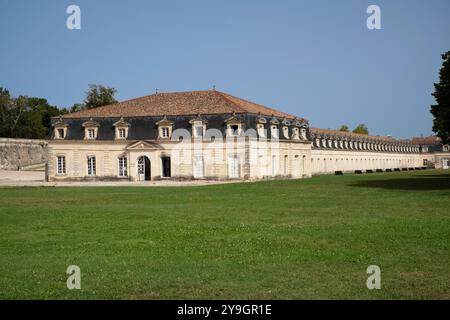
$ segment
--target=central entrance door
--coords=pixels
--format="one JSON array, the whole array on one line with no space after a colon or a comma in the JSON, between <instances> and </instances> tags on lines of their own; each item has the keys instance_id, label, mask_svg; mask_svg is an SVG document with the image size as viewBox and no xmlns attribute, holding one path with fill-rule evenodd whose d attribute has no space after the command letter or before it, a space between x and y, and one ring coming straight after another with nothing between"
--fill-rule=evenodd
<instances>
[{"instance_id":1,"label":"central entrance door","mask_svg":"<svg viewBox=\"0 0 450 320\"><path fill-rule=\"evenodd\" d=\"M138 170L138 180L140 181L151 180L151 171L150 162L149 158L145 156L142 156L138 158L137 168Z\"/></svg>"}]
</instances>

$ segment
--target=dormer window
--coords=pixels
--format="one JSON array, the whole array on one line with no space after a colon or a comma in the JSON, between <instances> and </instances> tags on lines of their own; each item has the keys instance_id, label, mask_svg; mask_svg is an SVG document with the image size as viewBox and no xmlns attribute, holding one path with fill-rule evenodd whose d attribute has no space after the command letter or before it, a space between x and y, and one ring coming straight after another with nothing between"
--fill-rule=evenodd
<instances>
[{"instance_id":1,"label":"dormer window","mask_svg":"<svg viewBox=\"0 0 450 320\"><path fill-rule=\"evenodd\" d=\"M87 129L88 135L88 139L95 139L95 130L93 129Z\"/></svg>"},{"instance_id":2,"label":"dormer window","mask_svg":"<svg viewBox=\"0 0 450 320\"><path fill-rule=\"evenodd\" d=\"M121 139L125 139L126 137L126 129L124 128L120 128L116 131L118 131L118 138Z\"/></svg>"},{"instance_id":3,"label":"dormer window","mask_svg":"<svg viewBox=\"0 0 450 320\"><path fill-rule=\"evenodd\" d=\"M301 137L303 140L307 140L307 137L306 130L307 129L303 128L301 130Z\"/></svg>"},{"instance_id":4,"label":"dormer window","mask_svg":"<svg viewBox=\"0 0 450 320\"><path fill-rule=\"evenodd\" d=\"M115 138L118 139L124 140L128 138L128 133L130 125L129 123L125 121L123 117L121 117L118 121L113 124L113 125L115 128Z\"/></svg>"},{"instance_id":5,"label":"dormer window","mask_svg":"<svg viewBox=\"0 0 450 320\"><path fill-rule=\"evenodd\" d=\"M201 124L197 125L195 125L194 128L194 137L203 137L204 133L203 130L203 125Z\"/></svg>"},{"instance_id":6,"label":"dormer window","mask_svg":"<svg viewBox=\"0 0 450 320\"><path fill-rule=\"evenodd\" d=\"M279 132L278 128L279 122L277 118L273 115L272 116L269 122L270 124L270 129L271 137L275 139L278 139L279 137Z\"/></svg>"},{"instance_id":7,"label":"dormer window","mask_svg":"<svg viewBox=\"0 0 450 320\"><path fill-rule=\"evenodd\" d=\"M63 122L62 117L60 117L58 121L54 124L54 138L57 139L65 139L67 135L67 130L68 126L67 124Z\"/></svg>"},{"instance_id":8,"label":"dormer window","mask_svg":"<svg viewBox=\"0 0 450 320\"><path fill-rule=\"evenodd\" d=\"M237 136L241 135L242 129L242 125L241 121L235 113L233 112L232 116L229 118L225 120L225 122L227 125L227 136Z\"/></svg>"},{"instance_id":9,"label":"dormer window","mask_svg":"<svg viewBox=\"0 0 450 320\"><path fill-rule=\"evenodd\" d=\"M98 128L100 125L99 123L90 118L90 119L82 124L82 125L85 129L85 139L89 139L93 140L97 138Z\"/></svg>"},{"instance_id":10,"label":"dormer window","mask_svg":"<svg viewBox=\"0 0 450 320\"><path fill-rule=\"evenodd\" d=\"M192 136L195 138L203 138L203 137L205 134L207 122L199 113L195 118L189 121L192 127Z\"/></svg>"},{"instance_id":11,"label":"dormer window","mask_svg":"<svg viewBox=\"0 0 450 320\"><path fill-rule=\"evenodd\" d=\"M161 130L161 137L164 138L169 138L170 136L170 132L169 127L162 127Z\"/></svg>"},{"instance_id":12,"label":"dormer window","mask_svg":"<svg viewBox=\"0 0 450 320\"><path fill-rule=\"evenodd\" d=\"M299 130L299 128L293 128L293 130L292 139L296 139L296 140L300 139Z\"/></svg>"},{"instance_id":13,"label":"dormer window","mask_svg":"<svg viewBox=\"0 0 450 320\"><path fill-rule=\"evenodd\" d=\"M285 126L283 128L283 136L285 139L289 139L289 128Z\"/></svg>"},{"instance_id":14,"label":"dormer window","mask_svg":"<svg viewBox=\"0 0 450 320\"><path fill-rule=\"evenodd\" d=\"M265 123L266 125L267 123L267 119L260 114L262 113L258 113L258 115L256 119L256 124L257 132L259 137L266 137Z\"/></svg>"},{"instance_id":15,"label":"dormer window","mask_svg":"<svg viewBox=\"0 0 450 320\"><path fill-rule=\"evenodd\" d=\"M282 132L284 140L285 139L289 139L289 126L291 125L291 121L285 118L284 118L281 123L282 127Z\"/></svg>"},{"instance_id":16,"label":"dormer window","mask_svg":"<svg viewBox=\"0 0 450 320\"><path fill-rule=\"evenodd\" d=\"M334 147L332 145L332 140L330 139L327 140L328 144L328 147L330 148Z\"/></svg>"},{"instance_id":17,"label":"dormer window","mask_svg":"<svg viewBox=\"0 0 450 320\"><path fill-rule=\"evenodd\" d=\"M264 124L260 123L261 124L257 124L257 132L259 137L265 137L266 135L265 136L265 131Z\"/></svg>"},{"instance_id":18,"label":"dormer window","mask_svg":"<svg viewBox=\"0 0 450 320\"><path fill-rule=\"evenodd\" d=\"M64 128L61 128L57 129L57 131L58 135L57 135L59 139L64 139L65 137L65 130Z\"/></svg>"},{"instance_id":19,"label":"dormer window","mask_svg":"<svg viewBox=\"0 0 450 320\"><path fill-rule=\"evenodd\" d=\"M168 139L171 137L172 133L173 126L173 122L167 119L167 118L164 114L164 117L155 124L158 126L158 138L161 139Z\"/></svg>"},{"instance_id":20,"label":"dormer window","mask_svg":"<svg viewBox=\"0 0 450 320\"><path fill-rule=\"evenodd\" d=\"M278 132L278 127L275 125L271 125L271 136L272 138L276 138L277 139L279 137Z\"/></svg>"},{"instance_id":21,"label":"dormer window","mask_svg":"<svg viewBox=\"0 0 450 320\"><path fill-rule=\"evenodd\" d=\"M238 136L239 134L239 125L235 124L237 125L230 125L230 135L233 136Z\"/></svg>"}]
</instances>

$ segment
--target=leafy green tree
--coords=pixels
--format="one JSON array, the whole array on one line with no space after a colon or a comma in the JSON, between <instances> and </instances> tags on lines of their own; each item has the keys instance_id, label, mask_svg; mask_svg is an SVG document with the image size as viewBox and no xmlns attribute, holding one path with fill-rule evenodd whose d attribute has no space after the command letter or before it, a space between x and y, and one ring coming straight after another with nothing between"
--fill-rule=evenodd
<instances>
[{"instance_id":1,"label":"leafy green tree","mask_svg":"<svg viewBox=\"0 0 450 320\"><path fill-rule=\"evenodd\" d=\"M80 111L85 109L85 105L84 104L76 103L71 107L70 112L75 112Z\"/></svg>"},{"instance_id":2,"label":"leafy green tree","mask_svg":"<svg viewBox=\"0 0 450 320\"><path fill-rule=\"evenodd\" d=\"M111 87L107 87L100 85L90 84L89 89L86 93L86 97L84 101L84 105L86 109L90 109L95 108L101 106L112 104L117 102L114 97L117 91L116 89Z\"/></svg>"},{"instance_id":3,"label":"leafy green tree","mask_svg":"<svg viewBox=\"0 0 450 320\"><path fill-rule=\"evenodd\" d=\"M433 121L433 131L442 139L444 143L450 142L450 51L445 52L447 53L442 54L443 63L439 73L439 83L434 83L435 91L432 95L435 97L437 104L431 106L431 112L434 118Z\"/></svg>"},{"instance_id":4,"label":"leafy green tree","mask_svg":"<svg viewBox=\"0 0 450 320\"><path fill-rule=\"evenodd\" d=\"M16 132L19 131L20 133L20 127L24 114L28 111L27 100L27 96L20 96L16 98L10 97L7 99L2 107L3 111L2 110L2 115L4 118L4 127L3 129L5 136L13 138L19 137Z\"/></svg>"},{"instance_id":5,"label":"leafy green tree","mask_svg":"<svg viewBox=\"0 0 450 320\"><path fill-rule=\"evenodd\" d=\"M10 100L11 98L9 92L6 88L0 87L0 137L8 137L10 133L8 124L9 114Z\"/></svg>"},{"instance_id":6,"label":"leafy green tree","mask_svg":"<svg viewBox=\"0 0 450 320\"><path fill-rule=\"evenodd\" d=\"M345 132L349 132L349 127L346 125L342 125L339 130L340 131Z\"/></svg>"},{"instance_id":7,"label":"leafy green tree","mask_svg":"<svg viewBox=\"0 0 450 320\"><path fill-rule=\"evenodd\" d=\"M11 96L6 89L0 87L0 136L14 138L29 138L42 139L46 138L51 127L51 117L69 112L65 109L59 109L55 106L49 105L46 99L35 97L20 96L16 98Z\"/></svg>"},{"instance_id":8,"label":"leafy green tree","mask_svg":"<svg viewBox=\"0 0 450 320\"><path fill-rule=\"evenodd\" d=\"M50 105L46 99L36 97L32 97L28 99L28 104L33 114L34 115L29 117L29 120L34 119L37 121L40 119L40 126L36 127L34 132L30 135L34 138L46 138L51 127L51 119L52 117L68 113L68 109L59 109L58 107Z\"/></svg>"},{"instance_id":9,"label":"leafy green tree","mask_svg":"<svg viewBox=\"0 0 450 320\"><path fill-rule=\"evenodd\" d=\"M359 134L363 134L368 135L369 133L367 126L364 124L360 124L351 132Z\"/></svg>"}]
</instances>

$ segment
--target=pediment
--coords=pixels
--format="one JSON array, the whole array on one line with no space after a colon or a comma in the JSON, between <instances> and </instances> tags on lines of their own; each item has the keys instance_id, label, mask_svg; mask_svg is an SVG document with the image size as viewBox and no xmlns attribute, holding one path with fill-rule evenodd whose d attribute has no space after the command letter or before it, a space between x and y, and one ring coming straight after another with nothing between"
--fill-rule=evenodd
<instances>
[{"instance_id":1,"label":"pediment","mask_svg":"<svg viewBox=\"0 0 450 320\"><path fill-rule=\"evenodd\" d=\"M166 115L165 114L162 119L157 122L156 123L157 126L173 126L174 123L171 121L167 119Z\"/></svg>"},{"instance_id":2,"label":"pediment","mask_svg":"<svg viewBox=\"0 0 450 320\"><path fill-rule=\"evenodd\" d=\"M87 121L82 123L82 126L85 127L98 127L101 125L96 121L95 121L91 118Z\"/></svg>"},{"instance_id":3,"label":"pediment","mask_svg":"<svg viewBox=\"0 0 450 320\"><path fill-rule=\"evenodd\" d=\"M130 125L131 124L126 121L125 121L123 117L121 117L118 121L113 124L114 127L129 127Z\"/></svg>"},{"instance_id":4,"label":"pediment","mask_svg":"<svg viewBox=\"0 0 450 320\"><path fill-rule=\"evenodd\" d=\"M141 140L136 142L135 142L126 147L126 150L159 150L164 149L162 146L157 143L143 140Z\"/></svg>"}]
</instances>

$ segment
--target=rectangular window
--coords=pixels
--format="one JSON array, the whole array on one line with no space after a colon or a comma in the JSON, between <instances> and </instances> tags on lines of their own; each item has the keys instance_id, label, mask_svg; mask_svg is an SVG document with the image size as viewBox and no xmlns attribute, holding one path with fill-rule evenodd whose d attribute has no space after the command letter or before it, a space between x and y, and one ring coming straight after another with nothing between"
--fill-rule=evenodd
<instances>
[{"instance_id":1,"label":"rectangular window","mask_svg":"<svg viewBox=\"0 0 450 320\"><path fill-rule=\"evenodd\" d=\"M57 173L58 175L62 175L66 173L66 167L65 156L58 156L57 159Z\"/></svg>"},{"instance_id":2,"label":"rectangular window","mask_svg":"<svg viewBox=\"0 0 450 320\"><path fill-rule=\"evenodd\" d=\"M126 177L128 176L127 171L127 158L125 157L121 157L119 158L118 159L118 176L121 177Z\"/></svg>"},{"instance_id":3,"label":"rectangular window","mask_svg":"<svg viewBox=\"0 0 450 320\"><path fill-rule=\"evenodd\" d=\"M202 137L203 135L203 127L202 125L200 126L195 126L195 136L198 137Z\"/></svg>"},{"instance_id":4,"label":"rectangular window","mask_svg":"<svg viewBox=\"0 0 450 320\"><path fill-rule=\"evenodd\" d=\"M58 129L58 138L64 139L65 138L64 133L64 129Z\"/></svg>"},{"instance_id":5,"label":"rectangular window","mask_svg":"<svg viewBox=\"0 0 450 320\"><path fill-rule=\"evenodd\" d=\"M124 128L120 128L119 130L118 128L118 132L119 138L124 139L126 138L126 132Z\"/></svg>"},{"instance_id":6,"label":"rectangular window","mask_svg":"<svg viewBox=\"0 0 450 320\"><path fill-rule=\"evenodd\" d=\"M240 176L240 165L238 156L230 156L228 160L228 166L229 174L229 178L239 178Z\"/></svg>"},{"instance_id":7,"label":"rectangular window","mask_svg":"<svg viewBox=\"0 0 450 320\"><path fill-rule=\"evenodd\" d=\"M194 160L194 164L193 173L194 178L203 178L204 174L204 166L203 157L201 156L195 156Z\"/></svg>"},{"instance_id":8,"label":"rectangular window","mask_svg":"<svg viewBox=\"0 0 450 320\"><path fill-rule=\"evenodd\" d=\"M87 159L87 173L89 176L93 176L96 175L96 160L95 156L89 156Z\"/></svg>"},{"instance_id":9,"label":"rectangular window","mask_svg":"<svg viewBox=\"0 0 450 320\"><path fill-rule=\"evenodd\" d=\"M275 176L277 174L277 170L276 165L277 165L276 160L276 156L274 155L272 155L272 176Z\"/></svg>"},{"instance_id":10,"label":"rectangular window","mask_svg":"<svg viewBox=\"0 0 450 320\"><path fill-rule=\"evenodd\" d=\"M161 134L162 138L169 138L169 128L165 127L164 127L162 128L161 129Z\"/></svg>"},{"instance_id":11,"label":"rectangular window","mask_svg":"<svg viewBox=\"0 0 450 320\"><path fill-rule=\"evenodd\" d=\"M90 139L94 139L95 137L95 130L93 129L89 129L87 130L88 134L88 138Z\"/></svg>"},{"instance_id":12,"label":"rectangular window","mask_svg":"<svg viewBox=\"0 0 450 320\"><path fill-rule=\"evenodd\" d=\"M238 136L239 130L239 126L237 125L231 125L230 128L230 132L231 130L230 134L233 136Z\"/></svg>"}]
</instances>

